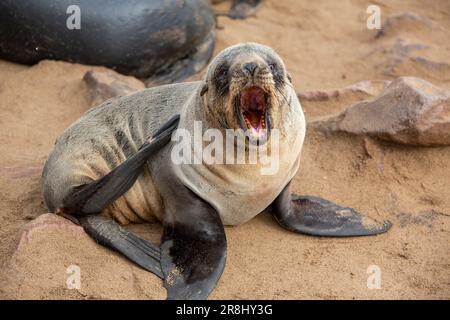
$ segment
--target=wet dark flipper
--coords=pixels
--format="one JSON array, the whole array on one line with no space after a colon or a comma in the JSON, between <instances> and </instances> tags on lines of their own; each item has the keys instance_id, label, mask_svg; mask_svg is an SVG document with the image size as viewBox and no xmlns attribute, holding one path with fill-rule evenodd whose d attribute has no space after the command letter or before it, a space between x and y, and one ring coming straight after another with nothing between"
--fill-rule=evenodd
<instances>
[{"instance_id":1,"label":"wet dark flipper","mask_svg":"<svg viewBox=\"0 0 450 320\"><path fill-rule=\"evenodd\" d=\"M153 273L162 279L164 278L161 268L160 259L160 251L159 247L131 232L122 227L111 219L97 215L89 215L91 216L79 217L78 219L86 232L99 243L115 250L119 252L141 267Z\"/></svg>"},{"instance_id":2,"label":"wet dark flipper","mask_svg":"<svg viewBox=\"0 0 450 320\"><path fill-rule=\"evenodd\" d=\"M161 249L161 264L165 279L164 285L167 289L168 299L206 299L217 283L224 269L226 257L226 237L220 217L216 210L185 187L180 185L176 190L178 198L172 210L182 210L174 216L177 220L165 223Z\"/></svg>"},{"instance_id":3,"label":"wet dark flipper","mask_svg":"<svg viewBox=\"0 0 450 320\"><path fill-rule=\"evenodd\" d=\"M234 0L231 8L230 11L226 12L216 12L216 16L227 16L231 18L232 19L245 19L249 17L250 16L254 15L261 5L263 1L264 0Z\"/></svg>"},{"instance_id":4,"label":"wet dark flipper","mask_svg":"<svg viewBox=\"0 0 450 320\"><path fill-rule=\"evenodd\" d=\"M171 118L157 130L155 134L153 134L153 139L166 137L171 135L173 131L177 128L180 119L180 115L176 115Z\"/></svg>"},{"instance_id":5,"label":"wet dark flipper","mask_svg":"<svg viewBox=\"0 0 450 320\"><path fill-rule=\"evenodd\" d=\"M98 213L114 201L131 188L141 172L144 165L150 156L160 149L169 142L173 131L177 128L179 120L179 114L171 119L165 124L145 143L141 147L138 151L102 178L91 183L79 187L72 192L69 196L64 199L62 211L68 214L72 214L77 216Z\"/></svg>"},{"instance_id":6,"label":"wet dark flipper","mask_svg":"<svg viewBox=\"0 0 450 320\"><path fill-rule=\"evenodd\" d=\"M381 223L359 213L352 208L342 207L329 201L313 196L303 196L291 195L289 185L288 185L277 198L272 205L273 214L279 224L289 230L300 233L318 236L345 237L350 236L364 236L380 234L386 232L391 228L392 224L388 221Z\"/></svg>"}]
</instances>

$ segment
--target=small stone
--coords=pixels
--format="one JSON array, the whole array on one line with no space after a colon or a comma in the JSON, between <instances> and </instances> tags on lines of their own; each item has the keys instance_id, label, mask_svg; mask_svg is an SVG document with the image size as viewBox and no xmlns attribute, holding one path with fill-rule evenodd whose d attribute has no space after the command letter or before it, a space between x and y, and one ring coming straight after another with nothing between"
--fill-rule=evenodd
<instances>
[{"instance_id":1,"label":"small stone","mask_svg":"<svg viewBox=\"0 0 450 320\"><path fill-rule=\"evenodd\" d=\"M112 70L107 70L103 71L89 71L84 75L83 80L87 85L91 99L91 105L95 106L100 104L107 100L115 97L127 95L137 91L145 89L144 83L134 77L122 75Z\"/></svg>"},{"instance_id":2,"label":"small stone","mask_svg":"<svg viewBox=\"0 0 450 320\"><path fill-rule=\"evenodd\" d=\"M24 229L21 236L18 247L18 251L32 242L35 234L41 234L50 231L59 230L62 232L67 233L68 232L78 238L81 237L88 237L84 231L82 227L78 226L66 219L51 213L41 215L27 224Z\"/></svg>"},{"instance_id":3,"label":"small stone","mask_svg":"<svg viewBox=\"0 0 450 320\"><path fill-rule=\"evenodd\" d=\"M380 80L375 80L371 81L367 80L365 81L361 81L343 88L325 91L321 90L307 91L299 92L297 95L300 100L313 101L323 101L328 100L342 96L348 93L355 92L360 92L365 93L371 95L376 95L389 85L390 81Z\"/></svg>"}]
</instances>

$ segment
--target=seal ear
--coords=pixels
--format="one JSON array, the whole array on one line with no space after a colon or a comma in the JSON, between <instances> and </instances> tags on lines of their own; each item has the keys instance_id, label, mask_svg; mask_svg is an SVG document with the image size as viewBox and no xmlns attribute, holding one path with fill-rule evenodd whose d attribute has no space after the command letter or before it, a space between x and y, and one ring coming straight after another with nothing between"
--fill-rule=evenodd
<instances>
[{"instance_id":1,"label":"seal ear","mask_svg":"<svg viewBox=\"0 0 450 320\"><path fill-rule=\"evenodd\" d=\"M291 76L287 71L286 76L290 83L292 83L292 77Z\"/></svg>"},{"instance_id":2,"label":"seal ear","mask_svg":"<svg viewBox=\"0 0 450 320\"><path fill-rule=\"evenodd\" d=\"M205 83L202 88L200 92L200 96L202 96L208 91L208 87L207 83Z\"/></svg>"}]
</instances>

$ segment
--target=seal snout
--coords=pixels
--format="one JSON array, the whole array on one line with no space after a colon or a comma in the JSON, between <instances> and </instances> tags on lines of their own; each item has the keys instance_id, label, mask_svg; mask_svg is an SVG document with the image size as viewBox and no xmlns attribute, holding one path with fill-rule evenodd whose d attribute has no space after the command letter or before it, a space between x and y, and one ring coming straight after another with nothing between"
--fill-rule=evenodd
<instances>
[{"instance_id":1,"label":"seal snout","mask_svg":"<svg viewBox=\"0 0 450 320\"><path fill-rule=\"evenodd\" d=\"M244 64L243 68L252 76L254 75L255 71L257 68L258 67L256 63L252 62L251 62Z\"/></svg>"}]
</instances>

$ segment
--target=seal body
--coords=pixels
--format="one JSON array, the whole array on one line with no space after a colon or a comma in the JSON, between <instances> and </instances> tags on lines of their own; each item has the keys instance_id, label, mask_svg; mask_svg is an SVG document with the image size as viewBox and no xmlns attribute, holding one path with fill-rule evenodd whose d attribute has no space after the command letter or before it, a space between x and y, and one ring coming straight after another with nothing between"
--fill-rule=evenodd
<instances>
[{"instance_id":1,"label":"seal body","mask_svg":"<svg viewBox=\"0 0 450 320\"><path fill-rule=\"evenodd\" d=\"M65 197L75 188L101 178L138 150L141 145L165 122L176 114L182 114L178 128L193 132L194 121L205 121L202 100L199 93L202 86L202 82L190 82L151 88L131 95L108 101L102 105L92 109L65 131L57 141L54 149L46 163L43 174L43 193L45 201L52 212L61 206ZM195 193L216 208L224 224L236 225L247 221L265 209L288 183L297 171L305 130L304 116L293 89L290 94L291 104L286 106L287 121L290 134L280 140L279 170L273 175L261 175L261 165L241 164L234 165L218 164L209 165L189 163L176 165L172 160L172 150L177 142L172 141L160 151L150 158L145 169L131 189L109 206L104 212L120 223L164 220L168 205L176 195L169 191L168 186L175 177L179 179Z\"/></svg>"},{"instance_id":2,"label":"seal body","mask_svg":"<svg viewBox=\"0 0 450 320\"><path fill-rule=\"evenodd\" d=\"M181 80L201 70L208 62L213 52L215 41L215 25L213 13L207 0L170 0L166 1L154 0L130 0L126 1L112 0L42 0L38 1L18 0L5 0L0 2L0 58L24 64L33 64L43 59L53 59L92 65L101 65L114 69L119 72L141 78L150 78L151 83L166 83L177 80Z\"/></svg>"}]
</instances>

